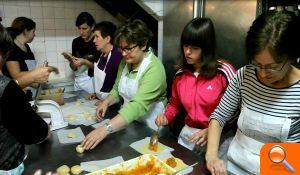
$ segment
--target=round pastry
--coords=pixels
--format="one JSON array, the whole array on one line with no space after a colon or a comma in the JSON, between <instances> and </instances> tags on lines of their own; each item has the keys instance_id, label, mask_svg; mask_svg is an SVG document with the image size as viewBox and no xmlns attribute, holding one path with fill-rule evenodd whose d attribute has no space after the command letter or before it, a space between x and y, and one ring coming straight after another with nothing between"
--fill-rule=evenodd
<instances>
[{"instance_id":1,"label":"round pastry","mask_svg":"<svg viewBox=\"0 0 300 175\"><path fill-rule=\"evenodd\" d=\"M74 165L76 166L71 167L71 173L75 175L77 175L81 173L82 171L81 167L78 165Z\"/></svg>"},{"instance_id":2,"label":"round pastry","mask_svg":"<svg viewBox=\"0 0 300 175\"><path fill-rule=\"evenodd\" d=\"M80 145L77 145L76 147L76 151L79 153L83 153L84 152L84 148Z\"/></svg>"},{"instance_id":3,"label":"round pastry","mask_svg":"<svg viewBox=\"0 0 300 175\"><path fill-rule=\"evenodd\" d=\"M76 116L74 115L68 115L68 119L71 121L75 120L76 118Z\"/></svg>"},{"instance_id":4,"label":"round pastry","mask_svg":"<svg viewBox=\"0 0 300 175\"><path fill-rule=\"evenodd\" d=\"M75 133L71 132L69 133L68 134L68 138L76 138L77 136Z\"/></svg>"},{"instance_id":5,"label":"round pastry","mask_svg":"<svg viewBox=\"0 0 300 175\"><path fill-rule=\"evenodd\" d=\"M63 174L66 175L64 174L69 174L70 170L70 169L67 165L63 165L59 167L58 167L56 171L58 172L56 173Z\"/></svg>"}]
</instances>

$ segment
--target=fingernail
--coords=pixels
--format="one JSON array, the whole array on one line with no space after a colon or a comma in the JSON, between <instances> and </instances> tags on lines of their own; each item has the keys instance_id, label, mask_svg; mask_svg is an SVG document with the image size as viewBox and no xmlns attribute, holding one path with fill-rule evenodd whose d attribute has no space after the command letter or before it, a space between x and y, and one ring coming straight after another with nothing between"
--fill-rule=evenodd
<instances>
[{"instance_id":1,"label":"fingernail","mask_svg":"<svg viewBox=\"0 0 300 175\"><path fill-rule=\"evenodd\" d=\"M52 172L48 172L44 175L52 175Z\"/></svg>"},{"instance_id":2,"label":"fingernail","mask_svg":"<svg viewBox=\"0 0 300 175\"><path fill-rule=\"evenodd\" d=\"M41 175L42 174L42 170L40 169L39 169L35 171L34 174L35 175Z\"/></svg>"}]
</instances>

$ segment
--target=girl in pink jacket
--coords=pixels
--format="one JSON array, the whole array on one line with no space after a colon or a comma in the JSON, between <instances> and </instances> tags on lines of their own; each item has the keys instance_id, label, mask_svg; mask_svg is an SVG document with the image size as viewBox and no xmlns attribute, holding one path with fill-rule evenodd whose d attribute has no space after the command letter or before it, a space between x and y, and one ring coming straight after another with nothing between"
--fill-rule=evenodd
<instances>
[{"instance_id":1,"label":"girl in pink jacket","mask_svg":"<svg viewBox=\"0 0 300 175\"><path fill-rule=\"evenodd\" d=\"M182 58L177 66L178 70L172 85L172 95L166 108L164 113L160 115L156 118L156 123L158 126L167 125L172 122L175 116L180 112L180 108L183 107L186 112L186 115L184 120L185 124L179 136L178 141L180 144L191 150L195 149L195 144L203 146L206 145L208 121L211 114L217 106L227 87L229 82L235 73L235 68L227 62L220 60L218 60L215 54L216 44L214 28L212 21L207 18L195 18L186 25L181 36L181 46Z\"/></svg>"}]
</instances>

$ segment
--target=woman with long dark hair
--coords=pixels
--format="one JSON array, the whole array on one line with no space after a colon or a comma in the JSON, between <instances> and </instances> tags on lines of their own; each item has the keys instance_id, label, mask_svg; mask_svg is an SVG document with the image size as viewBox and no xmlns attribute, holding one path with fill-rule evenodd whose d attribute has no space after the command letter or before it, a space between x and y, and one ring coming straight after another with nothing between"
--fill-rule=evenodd
<instances>
[{"instance_id":1,"label":"woman with long dark hair","mask_svg":"<svg viewBox=\"0 0 300 175\"><path fill-rule=\"evenodd\" d=\"M208 18L195 18L188 23L184 28L181 37L181 50L182 56L177 67L178 70L172 85L172 95L166 108L165 112L157 117L156 122L158 126L170 124L174 119L176 115L180 112L181 106L186 112L185 121L185 125L181 131L178 140L179 143L191 150L195 149L195 145L202 146L206 145L207 136L208 118L217 106L227 87L229 82L235 73L235 69L228 62L218 59L215 52L216 48L216 44L214 28L212 21Z\"/></svg>"},{"instance_id":2,"label":"woman with long dark hair","mask_svg":"<svg viewBox=\"0 0 300 175\"><path fill-rule=\"evenodd\" d=\"M30 91L27 91L30 99L35 90L39 83L43 83L47 82L50 74L53 71L57 72L57 69L51 66L46 67L42 65L37 66L35 58L28 44L32 42L35 36L36 23L32 20L28 18L24 17L18 17L13 20L11 27L7 28L11 34L14 41L14 48L7 59L5 64L2 70L4 75L8 76L10 78L17 80L18 84L23 88L29 87Z\"/></svg>"}]
</instances>

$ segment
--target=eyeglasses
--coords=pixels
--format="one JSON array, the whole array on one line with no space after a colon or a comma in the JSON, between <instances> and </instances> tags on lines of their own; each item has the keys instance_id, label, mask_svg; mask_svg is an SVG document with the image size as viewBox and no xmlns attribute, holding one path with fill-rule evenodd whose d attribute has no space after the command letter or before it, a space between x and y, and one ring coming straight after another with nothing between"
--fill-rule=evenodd
<instances>
[{"instance_id":1,"label":"eyeglasses","mask_svg":"<svg viewBox=\"0 0 300 175\"><path fill-rule=\"evenodd\" d=\"M121 51L126 53L127 54L132 53L130 52L134 51L132 50L138 46L137 44L131 47L129 47L121 48L122 47L119 48Z\"/></svg>"},{"instance_id":2,"label":"eyeglasses","mask_svg":"<svg viewBox=\"0 0 300 175\"><path fill-rule=\"evenodd\" d=\"M272 66L272 67L270 66L262 67L253 63L250 63L251 66L255 68L255 69L261 71L259 70L263 70L270 73L274 73L282 71L282 70L288 61L289 60L285 60L283 65L279 68L277 63L277 66ZM280 62L279 64L281 64Z\"/></svg>"}]
</instances>

